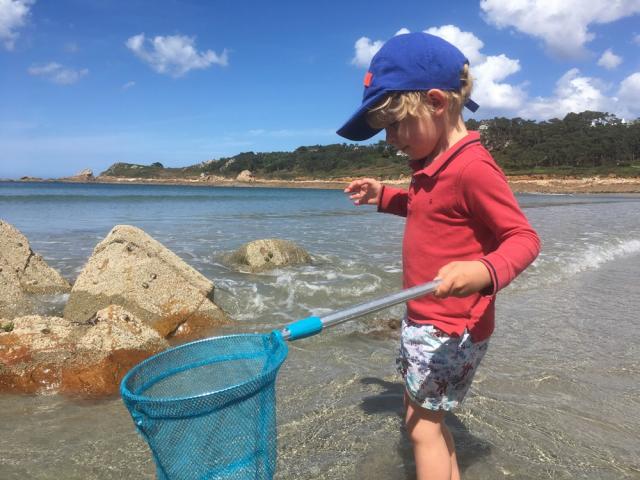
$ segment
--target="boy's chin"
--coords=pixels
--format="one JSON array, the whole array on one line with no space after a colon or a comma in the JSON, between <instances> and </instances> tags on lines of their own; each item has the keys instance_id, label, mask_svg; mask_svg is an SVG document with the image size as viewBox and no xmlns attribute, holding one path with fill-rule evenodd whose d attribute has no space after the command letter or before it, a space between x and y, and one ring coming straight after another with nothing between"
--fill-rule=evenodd
<instances>
[{"instance_id":1,"label":"boy's chin","mask_svg":"<svg viewBox=\"0 0 640 480\"><path fill-rule=\"evenodd\" d=\"M405 149L401 150L411 161L422 160L426 156L421 152L417 152L412 149L413 148L407 147Z\"/></svg>"}]
</instances>

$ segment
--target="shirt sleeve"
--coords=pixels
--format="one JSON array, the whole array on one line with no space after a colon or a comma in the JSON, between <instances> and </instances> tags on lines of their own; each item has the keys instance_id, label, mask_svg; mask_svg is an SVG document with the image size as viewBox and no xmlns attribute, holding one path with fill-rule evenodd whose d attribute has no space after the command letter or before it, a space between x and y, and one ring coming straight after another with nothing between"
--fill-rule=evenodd
<instances>
[{"instance_id":1,"label":"shirt sleeve","mask_svg":"<svg viewBox=\"0 0 640 480\"><path fill-rule=\"evenodd\" d=\"M405 190L399 188L383 185L382 191L378 205L378 212L389 213L405 217L407 216L408 192Z\"/></svg>"},{"instance_id":2,"label":"shirt sleeve","mask_svg":"<svg viewBox=\"0 0 640 480\"><path fill-rule=\"evenodd\" d=\"M505 176L493 160L481 158L473 161L463 169L460 175L460 196L463 208L480 221L494 234L498 245L496 249L479 259L487 266L493 283L492 291L487 293L493 295L506 286L535 260L540 251L540 239L521 210Z\"/></svg>"}]
</instances>

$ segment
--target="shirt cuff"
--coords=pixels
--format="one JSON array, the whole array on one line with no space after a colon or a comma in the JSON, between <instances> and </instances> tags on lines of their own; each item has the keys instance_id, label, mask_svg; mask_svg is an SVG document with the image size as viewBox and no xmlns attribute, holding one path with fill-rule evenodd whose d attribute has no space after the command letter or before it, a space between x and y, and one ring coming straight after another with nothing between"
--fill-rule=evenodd
<instances>
[{"instance_id":1,"label":"shirt cuff","mask_svg":"<svg viewBox=\"0 0 640 480\"><path fill-rule=\"evenodd\" d=\"M385 192L385 185L383 184L381 188L381 190L377 205L377 211L380 212L384 212L382 205L383 205L383 200Z\"/></svg>"},{"instance_id":2,"label":"shirt cuff","mask_svg":"<svg viewBox=\"0 0 640 480\"><path fill-rule=\"evenodd\" d=\"M407 203L408 193L404 190L400 188L383 185L378 203L378 211L384 213L388 213L406 217L407 213Z\"/></svg>"},{"instance_id":3,"label":"shirt cuff","mask_svg":"<svg viewBox=\"0 0 640 480\"><path fill-rule=\"evenodd\" d=\"M482 296L495 296L499 290L499 286L497 274L496 270L492 263L486 258L482 258L478 260L483 263L489 272L491 280L491 284L484 289L479 292Z\"/></svg>"}]
</instances>

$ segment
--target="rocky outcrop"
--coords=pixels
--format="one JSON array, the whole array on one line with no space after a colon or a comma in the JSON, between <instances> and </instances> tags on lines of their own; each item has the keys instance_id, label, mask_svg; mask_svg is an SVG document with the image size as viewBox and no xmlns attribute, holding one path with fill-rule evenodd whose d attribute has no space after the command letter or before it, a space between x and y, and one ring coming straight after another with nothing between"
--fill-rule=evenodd
<instances>
[{"instance_id":1,"label":"rocky outcrop","mask_svg":"<svg viewBox=\"0 0 640 480\"><path fill-rule=\"evenodd\" d=\"M240 182L255 182L255 177L253 173L249 170L243 170L237 175L236 180Z\"/></svg>"},{"instance_id":2,"label":"rocky outcrop","mask_svg":"<svg viewBox=\"0 0 640 480\"><path fill-rule=\"evenodd\" d=\"M147 357L168 347L168 343L154 330L119 306L111 306L100 311L88 322L80 323L57 317L27 316L12 319L10 328L0 329L0 391L18 393L33 393L58 392L71 395L92 396L110 395L116 393L121 379L129 369Z\"/></svg>"},{"instance_id":3,"label":"rocky outcrop","mask_svg":"<svg viewBox=\"0 0 640 480\"><path fill-rule=\"evenodd\" d=\"M259 239L243 245L228 257L229 262L252 272L257 272L279 267L286 266L309 263L311 262L311 257L306 251L292 242L286 240L276 239Z\"/></svg>"},{"instance_id":4,"label":"rocky outcrop","mask_svg":"<svg viewBox=\"0 0 640 480\"><path fill-rule=\"evenodd\" d=\"M27 239L18 229L0 219L0 266L3 270L7 268L13 271L22 291L28 293L47 294L68 292L71 288L70 284L56 271L46 264L41 256L33 252Z\"/></svg>"},{"instance_id":5,"label":"rocky outcrop","mask_svg":"<svg viewBox=\"0 0 640 480\"><path fill-rule=\"evenodd\" d=\"M59 180L67 182L77 182L81 183L92 182L96 181L96 178L93 173L92 169L84 169L72 176L59 178Z\"/></svg>"},{"instance_id":6,"label":"rocky outcrop","mask_svg":"<svg viewBox=\"0 0 640 480\"><path fill-rule=\"evenodd\" d=\"M74 178L82 180L82 179L87 180L94 180L94 175L92 170L90 169L83 169L75 175L74 174Z\"/></svg>"},{"instance_id":7,"label":"rocky outcrop","mask_svg":"<svg viewBox=\"0 0 640 480\"><path fill-rule=\"evenodd\" d=\"M153 328L163 337L174 335L189 338L197 337L201 332L205 333L213 327L227 321L224 312L213 302L214 284L157 241L135 226L119 225L114 227L104 240L99 243L75 283L64 311L64 317L72 321L85 322L94 317L97 311L113 304L122 306L138 318Z\"/></svg>"}]
</instances>

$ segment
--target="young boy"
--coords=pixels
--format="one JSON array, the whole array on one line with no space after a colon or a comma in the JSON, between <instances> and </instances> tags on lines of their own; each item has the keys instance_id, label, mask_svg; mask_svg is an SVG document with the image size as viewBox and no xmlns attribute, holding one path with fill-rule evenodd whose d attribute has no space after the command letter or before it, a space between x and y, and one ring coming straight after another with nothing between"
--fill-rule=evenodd
<instances>
[{"instance_id":1,"label":"young boy","mask_svg":"<svg viewBox=\"0 0 640 480\"><path fill-rule=\"evenodd\" d=\"M388 41L374 57L364 80L365 89L361 107L337 133L350 140L364 140L385 129L387 142L408 155L413 173L408 190L386 186L371 178L352 181L345 190L356 205L377 205L379 211L406 217L403 245L403 281L405 289L440 277L442 281L434 295L407 302L407 315L403 323L398 367L405 380L406 427L413 445L418 479L460 479L452 437L443 421L445 414L463 400L493 332L495 295L528 266L539 254L540 240L520 209L503 173L482 145L477 132L467 132L461 114L464 105L474 111L479 107L469 97L472 86L467 60L458 49L441 38L424 33L398 35Z\"/></svg>"}]
</instances>

